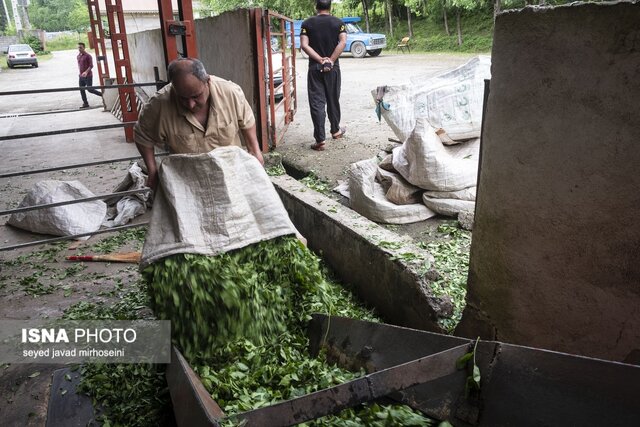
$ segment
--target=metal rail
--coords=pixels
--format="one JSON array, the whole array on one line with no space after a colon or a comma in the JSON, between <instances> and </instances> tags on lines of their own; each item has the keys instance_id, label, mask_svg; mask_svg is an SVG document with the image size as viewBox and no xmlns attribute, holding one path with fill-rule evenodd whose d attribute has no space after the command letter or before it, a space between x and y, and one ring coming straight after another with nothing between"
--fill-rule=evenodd
<instances>
[{"instance_id":1,"label":"metal rail","mask_svg":"<svg viewBox=\"0 0 640 427\"><path fill-rule=\"evenodd\" d=\"M132 224L121 226L98 230L93 232L76 234L75 235L65 236L54 238L35 241L19 244L4 247L0 247L0 252L5 251L39 245L49 243L53 243L61 241L76 239L79 237L83 237L112 232L123 230L125 229L139 227L148 225L148 222L144 222L142 223Z\"/></svg>"},{"instance_id":2,"label":"metal rail","mask_svg":"<svg viewBox=\"0 0 640 427\"><path fill-rule=\"evenodd\" d=\"M140 193L148 193L152 190L149 188L145 188L141 189L123 191L83 198L45 204L39 205L27 206L8 210L0 211L0 216L16 213L24 212L41 209L44 209L92 201L96 200L100 200Z\"/></svg>"},{"instance_id":3,"label":"metal rail","mask_svg":"<svg viewBox=\"0 0 640 427\"><path fill-rule=\"evenodd\" d=\"M0 115L0 119L9 118L28 117L41 115L58 114L73 112L77 112L82 111L77 108L72 108L74 109L54 110L45 111L37 112L15 113L9 113ZM92 109L103 108L96 106L87 108L88 109Z\"/></svg>"},{"instance_id":4,"label":"metal rail","mask_svg":"<svg viewBox=\"0 0 640 427\"><path fill-rule=\"evenodd\" d=\"M17 95L23 95L45 93L59 92L74 91L96 89L109 89L130 88L134 87L155 86L159 83L154 81L153 83L142 83L120 84L113 85L91 86L79 87L79 86L60 88L39 89L31 90L12 91L0 92L0 96Z\"/></svg>"},{"instance_id":5,"label":"metal rail","mask_svg":"<svg viewBox=\"0 0 640 427\"><path fill-rule=\"evenodd\" d=\"M39 132L26 134L11 135L0 137L0 141L13 140L18 139L31 138L54 135L85 132L89 131L110 129L117 128L129 128L133 127L136 123L136 121L127 122L107 125L85 127L81 128L66 129L43 132Z\"/></svg>"},{"instance_id":6,"label":"metal rail","mask_svg":"<svg viewBox=\"0 0 640 427\"><path fill-rule=\"evenodd\" d=\"M0 179L41 173L63 170L70 169L74 169L83 167L100 165L104 164L141 159L141 156L133 156L131 157L119 158L85 163L68 165L28 171L24 172L15 172L3 174L0 174ZM163 153L153 154L156 156L163 156L171 154L163 151Z\"/></svg>"}]
</instances>

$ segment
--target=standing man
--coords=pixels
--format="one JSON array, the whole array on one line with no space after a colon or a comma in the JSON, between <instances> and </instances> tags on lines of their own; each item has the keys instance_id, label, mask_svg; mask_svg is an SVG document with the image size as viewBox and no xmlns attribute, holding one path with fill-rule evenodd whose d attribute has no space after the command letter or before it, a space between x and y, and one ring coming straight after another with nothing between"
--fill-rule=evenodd
<instances>
[{"instance_id":1,"label":"standing man","mask_svg":"<svg viewBox=\"0 0 640 427\"><path fill-rule=\"evenodd\" d=\"M309 103L312 121L314 126L314 136L315 142L310 148L319 151L325 150L325 118L328 113L331 134L333 139L341 138L345 133L346 129L340 126L341 115L339 101L341 81L341 77L338 60L346 45L346 29L342 20L330 14L331 0L316 0L317 15L307 19L302 23L300 37L301 47L309 57L308 79L307 77Z\"/></svg>"},{"instance_id":2,"label":"standing man","mask_svg":"<svg viewBox=\"0 0 640 427\"><path fill-rule=\"evenodd\" d=\"M168 67L168 79L170 83L151 97L143 109L134 130L136 145L145 162L148 172L147 185L154 190L157 184L158 174L154 151L154 146L162 147L173 153L206 153L218 147L233 145L242 147L241 134L244 138L247 150L263 165L263 157L257 140L255 119L251 107L247 101L242 90L236 83L208 75L201 61L191 58L180 58L171 62Z\"/></svg>"},{"instance_id":3,"label":"standing man","mask_svg":"<svg viewBox=\"0 0 640 427\"><path fill-rule=\"evenodd\" d=\"M93 64L92 57L85 49L85 43L80 42L78 45L79 54L77 56L77 60L79 72L79 86L81 87L92 86L92 72ZM86 95L85 90L80 90L80 92L83 104L80 108L89 108L89 106ZM102 97L102 93L94 89L88 89L89 92L97 96Z\"/></svg>"}]
</instances>

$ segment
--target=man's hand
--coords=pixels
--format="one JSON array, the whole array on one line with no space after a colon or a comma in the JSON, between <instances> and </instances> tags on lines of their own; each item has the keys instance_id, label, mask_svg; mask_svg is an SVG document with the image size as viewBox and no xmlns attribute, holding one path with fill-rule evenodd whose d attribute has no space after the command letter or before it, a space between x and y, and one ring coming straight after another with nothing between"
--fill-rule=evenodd
<instances>
[{"instance_id":1,"label":"man's hand","mask_svg":"<svg viewBox=\"0 0 640 427\"><path fill-rule=\"evenodd\" d=\"M241 129L242 133L244 137L246 146L249 153L255 157L259 161L262 166L264 166L264 161L262 153L257 139L256 128L255 123L251 128Z\"/></svg>"},{"instance_id":2,"label":"man's hand","mask_svg":"<svg viewBox=\"0 0 640 427\"><path fill-rule=\"evenodd\" d=\"M322 66L321 72L325 73L331 71L333 67L333 63L330 58L326 57L323 57L321 62Z\"/></svg>"},{"instance_id":3,"label":"man's hand","mask_svg":"<svg viewBox=\"0 0 640 427\"><path fill-rule=\"evenodd\" d=\"M262 166L264 166L264 161L263 156L261 151L256 151L258 152L252 152L251 154L259 161Z\"/></svg>"},{"instance_id":4,"label":"man's hand","mask_svg":"<svg viewBox=\"0 0 640 427\"><path fill-rule=\"evenodd\" d=\"M154 193L156 191L158 183L158 174L157 170L152 170L154 171L149 171L146 183L149 188L151 188Z\"/></svg>"}]
</instances>

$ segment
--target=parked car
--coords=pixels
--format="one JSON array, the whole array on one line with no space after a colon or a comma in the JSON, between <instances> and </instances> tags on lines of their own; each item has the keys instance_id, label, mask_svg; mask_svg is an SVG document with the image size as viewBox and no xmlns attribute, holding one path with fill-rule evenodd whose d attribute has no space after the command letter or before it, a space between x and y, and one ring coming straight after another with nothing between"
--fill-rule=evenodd
<instances>
[{"instance_id":1,"label":"parked car","mask_svg":"<svg viewBox=\"0 0 640 427\"><path fill-rule=\"evenodd\" d=\"M30 65L37 68L38 66L37 56L33 50L29 45L23 44L18 44L14 45L9 45L7 51L7 64L9 68L13 68L17 65Z\"/></svg>"},{"instance_id":2,"label":"parked car","mask_svg":"<svg viewBox=\"0 0 640 427\"><path fill-rule=\"evenodd\" d=\"M367 54L373 57L378 56L386 46L386 37L384 34L372 33L365 33L357 23L361 21L361 17L343 17L342 20L346 26L347 38L346 46L344 52L350 52L355 58L362 58ZM300 49L300 41L299 37L302 20L296 20L294 23L295 45L296 49ZM307 55L301 52L304 57ZM289 25L286 30L289 31Z\"/></svg>"}]
</instances>

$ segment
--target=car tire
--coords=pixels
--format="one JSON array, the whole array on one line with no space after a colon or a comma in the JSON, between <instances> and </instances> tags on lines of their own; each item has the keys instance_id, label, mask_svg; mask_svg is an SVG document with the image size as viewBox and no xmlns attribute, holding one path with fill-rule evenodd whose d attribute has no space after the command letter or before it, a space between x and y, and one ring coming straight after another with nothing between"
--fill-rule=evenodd
<instances>
[{"instance_id":1,"label":"car tire","mask_svg":"<svg viewBox=\"0 0 640 427\"><path fill-rule=\"evenodd\" d=\"M364 58L367 52L364 43L357 41L359 42L356 42L352 43L350 51L355 58Z\"/></svg>"},{"instance_id":2,"label":"car tire","mask_svg":"<svg viewBox=\"0 0 640 427\"><path fill-rule=\"evenodd\" d=\"M7 64L9 68L13 69L14 67L14 65L9 63Z\"/></svg>"},{"instance_id":3,"label":"car tire","mask_svg":"<svg viewBox=\"0 0 640 427\"><path fill-rule=\"evenodd\" d=\"M36 63L34 64L31 65L35 68L38 68L38 63Z\"/></svg>"},{"instance_id":4,"label":"car tire","mask_svg":"<svg viewBox=\"0 0 640 427\"><path fill-rule=\"evenodd\" d=\"M376 49L368 51L368 54L373 57L375 57L379 56L382 51L382 49Z\"/></svg>"}]
</instances>

